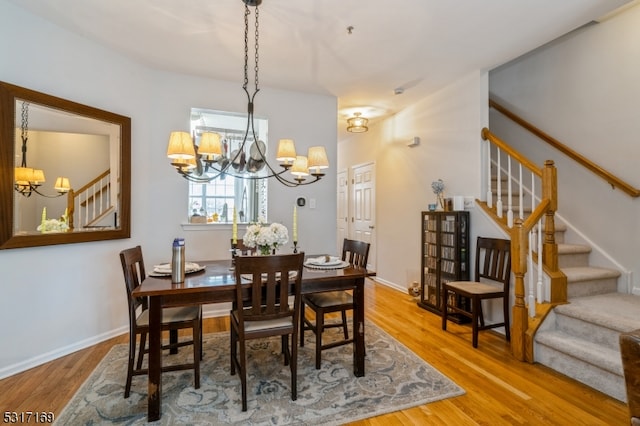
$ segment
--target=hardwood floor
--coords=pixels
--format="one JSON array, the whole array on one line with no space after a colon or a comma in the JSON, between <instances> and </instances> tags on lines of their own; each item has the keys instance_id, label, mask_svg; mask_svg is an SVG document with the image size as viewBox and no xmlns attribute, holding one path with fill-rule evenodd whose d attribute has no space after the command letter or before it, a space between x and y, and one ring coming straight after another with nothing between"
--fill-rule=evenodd
<instances>
[{"instance_id":1,"label":"hardwood floor","mask_svg":"<svg viewBox=\"0 0 640 426\"><path fill-rule=\"evenodd\" d=\"M366 288L367 317L466 390L465 395L352 423L356 425L514 425L629 425L627 405L538 364L531 365L514 360L503 337L490 331L481 332L478 349L472 349L470 327L449 324L446 332L441 330L440 317L418 307L412 297L371 281ZM123 335L0 381L0 408L4 411L49 411L58 414L102 358L114 344L127 343L127 336ZM205 319L204 333L228 330L228 318Z\"/></svg>"}]
</instances>

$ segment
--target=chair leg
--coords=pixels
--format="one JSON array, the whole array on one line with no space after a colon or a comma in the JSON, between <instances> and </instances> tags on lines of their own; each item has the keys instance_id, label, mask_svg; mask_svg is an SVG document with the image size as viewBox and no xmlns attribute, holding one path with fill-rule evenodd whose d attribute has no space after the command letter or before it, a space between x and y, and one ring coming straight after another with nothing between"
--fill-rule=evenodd
<instances>
[{"instance_id":1,"label":"chair leg","mask_svg":"<svg viewBox=\"0 0 640 426\"><path fill-rule=\"evenodd\" d=\"M172 354L177 354L179 349L175 346L178 342L178 330L171 330L169 331L170 339L170 343L173 347L170 349L169 353Z\"/></svg>"},{"instance_id":2,"label":"chair leg","mask_svg":"<svg viewBox=\"0 0 640 426\"><path fill-rule=\"evenodd\" d=\"M132 379L133 371L134 360L136 351L136 334L130 331L129 346L129 353L127 371L127 376L126 380L124 398L129 398Z\"/></svg>"},{"instance_id":3,"label":"chair leg","mask_svg":"<svg viewBox=\"0 0 640 426\"><path fill-rule=\"evenodd\" d=\"M443 294L441 307L442 317L442 330L446 331L447 327L447 319L448 315L447 302L447 296L448 290L447 292L446 287L443 286Z\"/></svg>"},{"instance_id":4,"label":"chair leg","mask_svg":"<svg viewBox=\"0 0 640 426\"><path fill-rule=\"evenodd\" d=\"M300 311L300 324L299 328L300 338L300 346L303 347L304 345L304 341L305 321L305 306L304 302L301 302Z\"/></svg>"},{"instance_id":5,"label":"chair leg","mask_svg":"<svg viewBox=\"0 0 640 426\"><path fill-rule=\"evenodd\" d=\"M237 342L236 331L232 323L231 327L230 338L230 374L235 376L236 370L237 348Z\"/></svg>"},{"instance_id":6,"label":"chair leg","mask_svg":"<svg viewBox=\"0 0 640 426\"><path fill-rule=\"evenodd\" d=\"M345 341L346 340L349 338L347 323L346 312L344 309L341 313L342 317L343 331Z\"/></svg>"},{"instance_id":7,"label":"chair leg","mask_svg":"<svg viewBox=\"0 0 640 426\"><path fill-rule=\"evenodd\" d=\"M193 351L194 373L194 385L195 389L200 389L200 369L201 351L202 347L201 342L201 324L200 320L196 320L198 321L194 321L193 332Z\"/></svg>"},{"instance_id":8,"label":"chair leg","mask_svg":"<svg viewBox=\"0 0 640 426\"><path fill-rule=\"evenodd\" d=\"M200 316L200 328L199 326L200 332L200 360L203 360L203 335L202 316L202 311L201 309Z\"/></svg>"},{"instance_id":9,"label":"chair leg","mask_svg":"<svg viewBox=\"0 0 640 426\"><path fill-rule=\"evenodd\" d=\"M478 306L480 302L479 298L475 297L472 297L472 343L474 348L478 348L478 332L479 310L480 309Z\"/></svg>"},{"instance_id":10,"label":"chair leg","mask_svg":"<svg viewBox=\"0 0 640 426\"><path fill-rule=\"evenodd\" d=\"M316 313L315 331L316 337L315 351L316 353L315 367L318 371L321 366L322 335L324 330L324 312L322 309L318 309Z\"/></svg>"},{"instance_id":11,"label":"chair leg","mask_svg":"<svg viewBox=\"0 0 640 426\"><path fill-rule=\"evenodd\" d=\"M282 335L281 338L281 351L284 355L284 364L285 366L290 365L291 355L291 353L289 347L289 343L288 341L289 335ZM296 344L292 344L293 347Z\"/></svg>"},{"instance_id":12,"label":"chair leg","mask_svg":"<svg viewBox=\"0 0 640 426\"><path fill-rule=\"evenodd\" d=\"M510 331L509 310L509 300L507 296L507 294L503 299L503 312L504 318L505 336L507 341L510 341Z\"/></svg>"},{"instance_id":13,"label":"chair leg","mask_svg":"<svg viewBox=\"0 0 640 426\"><path fill-rule=\"evenodd\" d=\"M291 336L292 341L291 354L290 366L291 376L291 398L293 401L297 400L297 345L295 344L297 339L294 332ZM288 336L284 336L287 338L288 342Z\"/></svg>"},{"instance_id":14,"label":"chair leg","mask_svg":"<svg viewBox=\"0 0 640 426\"><path fill-rule=\"evenodd\" d=\"M148 333L144 332L140 334L140 344L138 356L137 364L136 368L141 370L145 351L147 334ZM134 354L135 352L135 340L134 342Z\"/></svg>"},{"instance_id":15,"label":"chair leg","mask_svg":"<svg viewBox=\"0 0 640 426\"><path fill-rule=\"evenodd\" d=\"M245 340L239 342L240 350L240 376L241 382L242 404L242 411L245 412L247 411L247 388L246 359L246 355Z\"/></svg>"}]
</instances>

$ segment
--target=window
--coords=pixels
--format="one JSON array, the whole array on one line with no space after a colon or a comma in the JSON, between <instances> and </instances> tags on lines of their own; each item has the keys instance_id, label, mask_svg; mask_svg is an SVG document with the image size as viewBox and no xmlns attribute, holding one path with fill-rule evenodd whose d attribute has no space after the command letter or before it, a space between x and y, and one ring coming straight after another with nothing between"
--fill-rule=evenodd
<instances>
[{"instance_id":1,"label":"window","mask_svg":"<svg viewBox=\"0 0 640 426\"><path fill-rule=\"evenodd\" d=\"M267 220L267 179L247 179L242 177L259 177L264 173L264 163L253 157L251 151L255 143L251 131L244 148L244 155L237 155L243 139L247 124L245 115L195 108L191 108L191 132L196 136L196 146L203 131L220 133L223 149L223 155L213 159L212 168L201 162L201 177L217 175L213 167L219 167L229 163L230 159L236 159L229 169L229 174L224 174L207 183L189 182L188 215L194 223L193 217L200 218L199 222L211 223L232 223L233 213L235 207L238 223L255 222L260 218ZM266 150L268 120L254 117L254 124L258 142L262 141ZM249 169L258 171L249 174Z\"/></svg>"}]
</instances>

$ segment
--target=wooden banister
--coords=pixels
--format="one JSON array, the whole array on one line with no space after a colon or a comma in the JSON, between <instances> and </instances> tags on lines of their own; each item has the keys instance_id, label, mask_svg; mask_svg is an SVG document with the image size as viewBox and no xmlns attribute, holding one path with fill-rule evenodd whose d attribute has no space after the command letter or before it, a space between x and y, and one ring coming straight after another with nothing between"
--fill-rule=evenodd
<instances>
[{"instance_id":1,"label":"wooden banister","mask_svg":"<svg viewBox=\"0 0 640 426\"><path fill-rule=\"evenodd\" d=\"M541 184L540 200L533 208L526 219L520 218L515 219L513 226L507 225L506 230L510 235L511 247L512 271L515 277L514 288L514 304L512 309L511 346L514 357L519 360L533 362L533 338L536 328L541 323L530 313L533 307L538 312L534 294L529 291L529 309L527 309L527 298L525 282L525 275L534 271L527 271L529 258L532 254L529 245L529 235L536 226L538 235L544 234L544 244L538 244L536 256L538 264L542 263L546 270L550 272L550 303L566 303L566 281L559 272L557 257L558 251L555 239L555 213L557 206L557 172L553 161L547 159L543 166L538 166L484 127L481 134L483 139L489 141L489 154L493 144L500 150L498 154L505 154L509 157L508 180L512 180L510 162L515 161L530 171L531 175L540 178ZM501 206L496 205L494 210L489 209L498 221L502 217L497 214ZM500 164L498 155L497 167L499 179ZM544 231L539 227L544 217ZM509 187L507 196L511 198L511 188ZM499 187L497 192L500 197Z\"/></svg>"},{"instance_id":2,"label":"wooden banister","mask_svg":"<svg viewBox=\"0 0 640 426\"><path fill-rule=\"evenodd\" d=\"M538 137L567 156L606 181L614 188L618 188L632 197L640 197L640 190L634 187L620 178L563 144L559 141L517 115L498 103L494 100L489 100L489 106Z\"/></svg>"}]
</instances>

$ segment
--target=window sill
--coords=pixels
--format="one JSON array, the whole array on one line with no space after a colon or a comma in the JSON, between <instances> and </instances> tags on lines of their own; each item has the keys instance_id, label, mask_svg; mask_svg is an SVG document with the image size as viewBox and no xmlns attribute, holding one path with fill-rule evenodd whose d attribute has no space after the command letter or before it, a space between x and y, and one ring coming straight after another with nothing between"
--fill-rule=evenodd
<instances>
[{"instance_id":1,"label":"window sill","mask_svg":"<svg viewBox=\"0 0 640 426\"><path fill-rule=\"evenodd\" d=\"M232 223L181 223L180 225L184 231L210 231L227 230L232 229ZM238 231L242 228L243 232L247 224L238 224Z\"/></svg>"}]
</instances>

